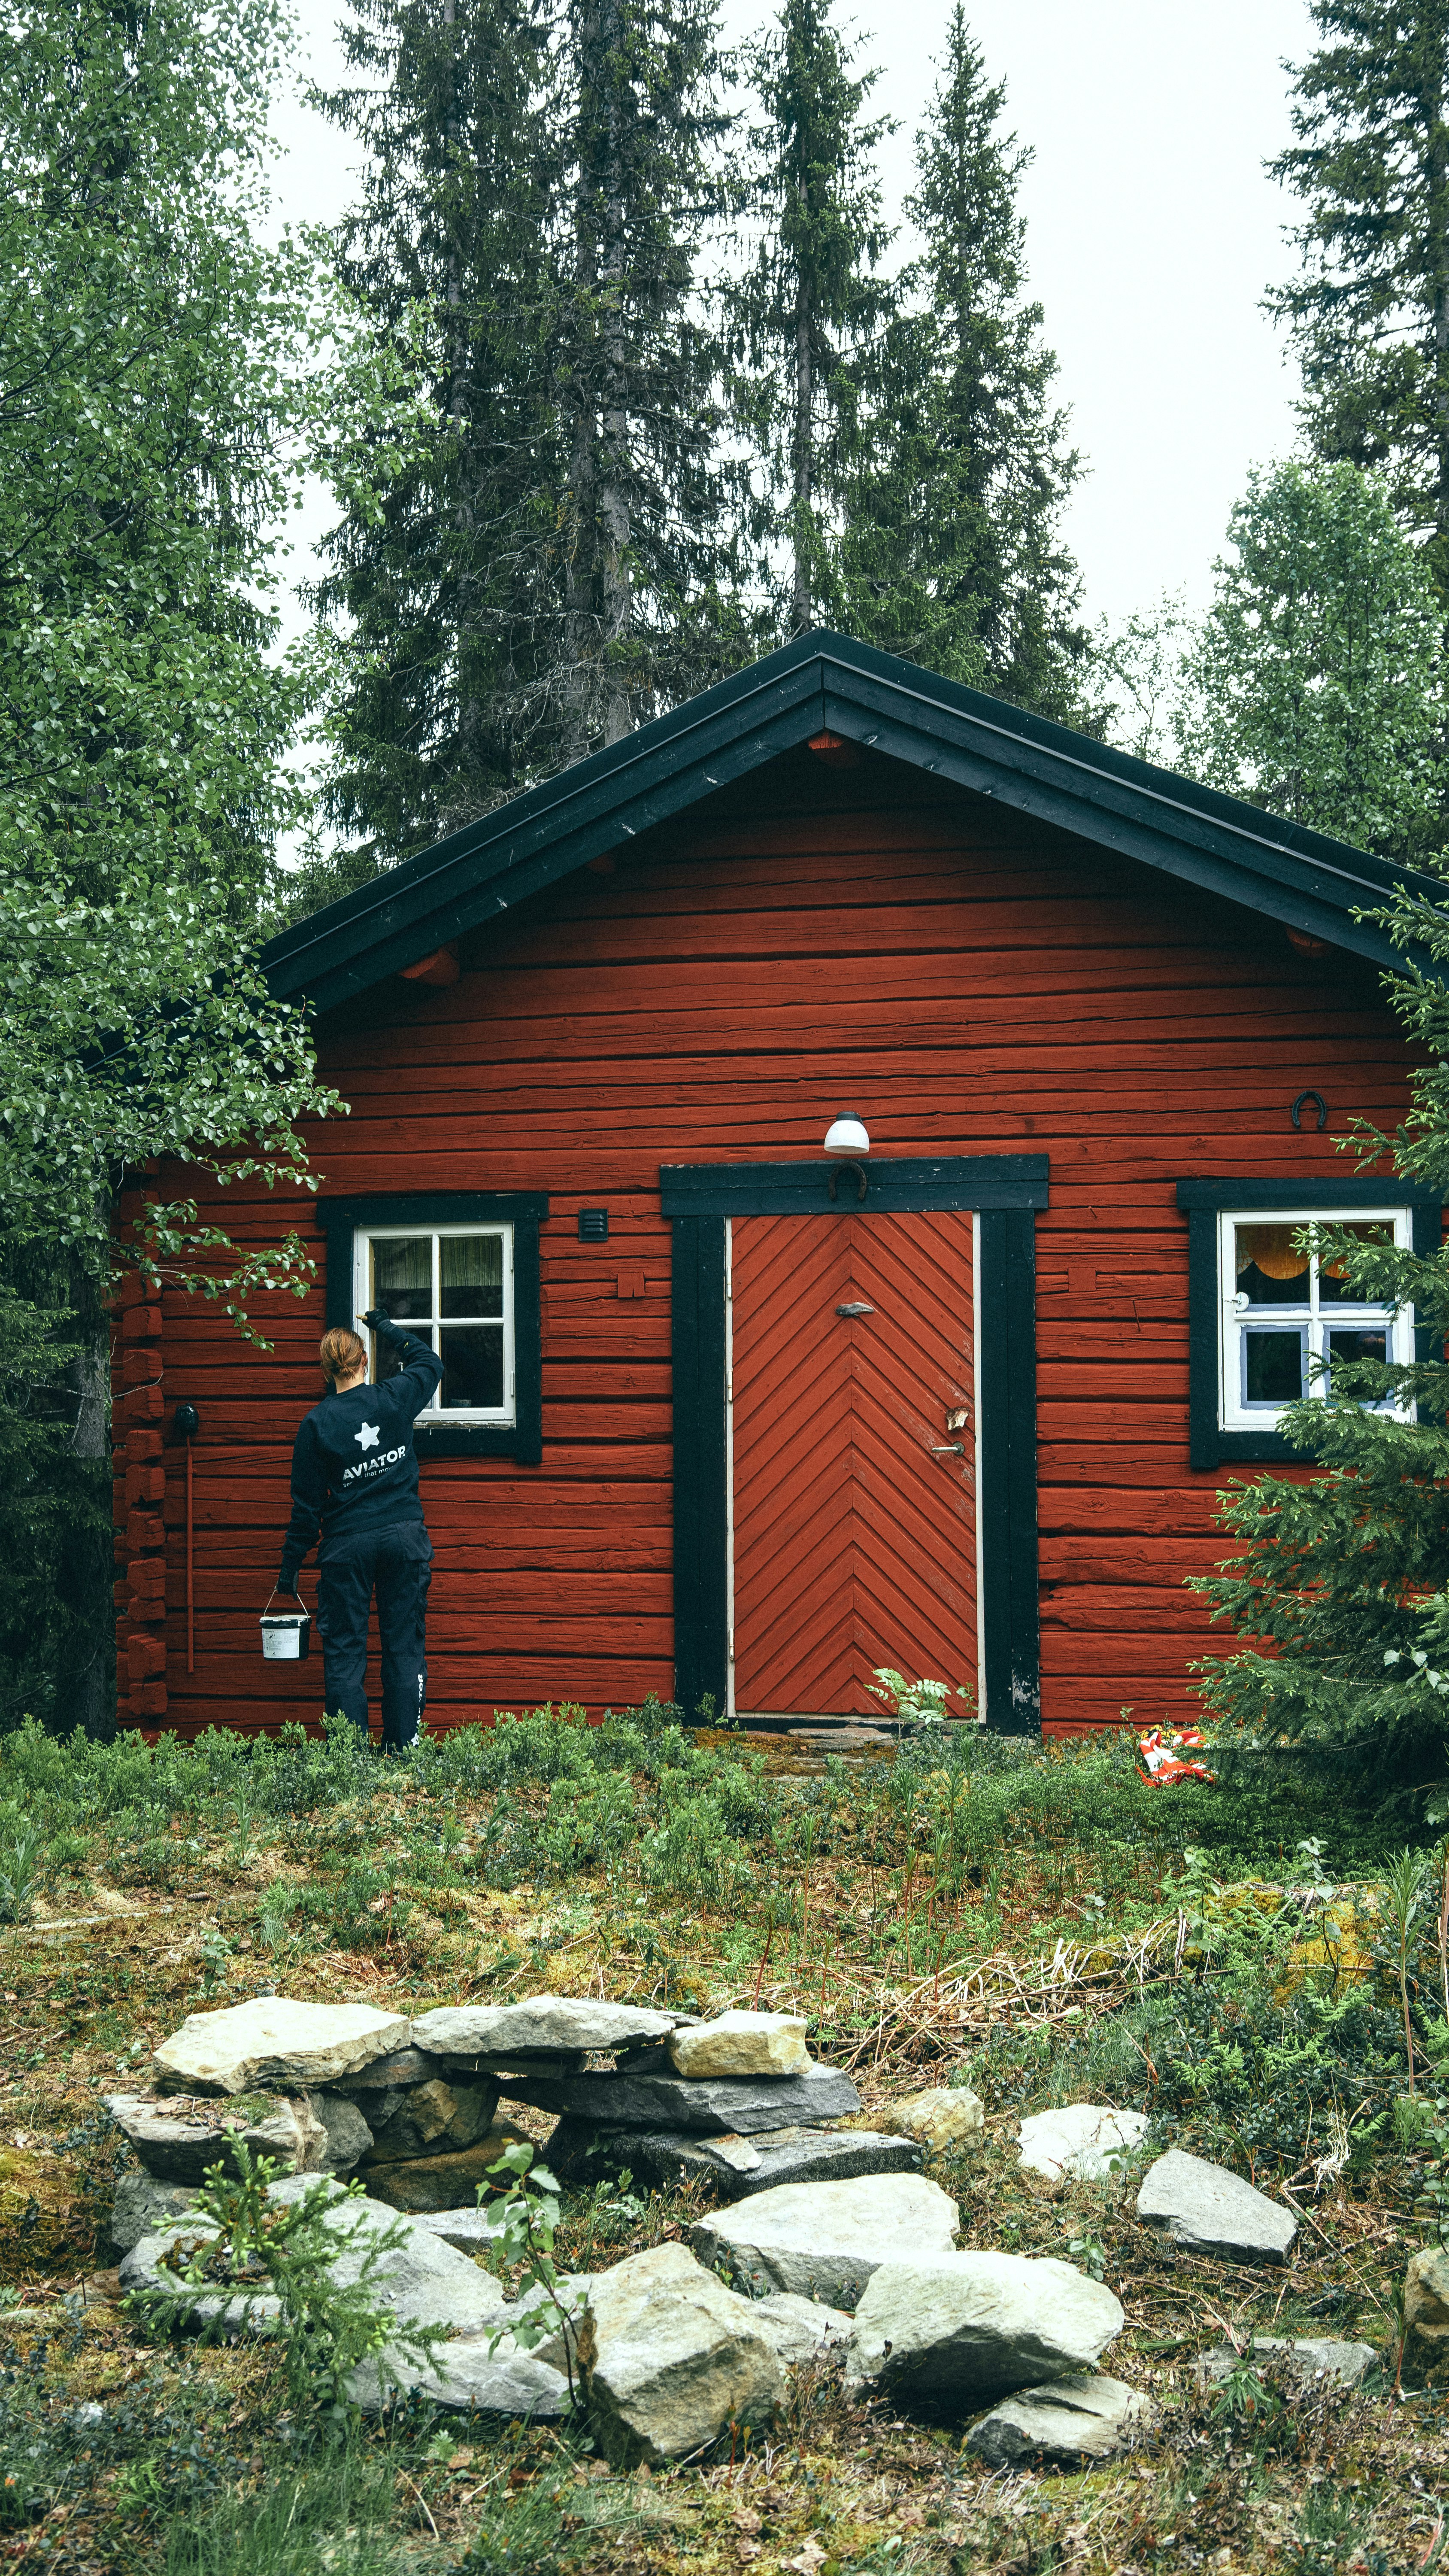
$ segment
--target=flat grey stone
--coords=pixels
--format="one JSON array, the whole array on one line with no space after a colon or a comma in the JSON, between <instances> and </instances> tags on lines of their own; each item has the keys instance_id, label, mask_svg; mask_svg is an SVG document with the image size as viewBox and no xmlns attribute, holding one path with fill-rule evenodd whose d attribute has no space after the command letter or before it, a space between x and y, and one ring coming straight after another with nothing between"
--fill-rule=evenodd
<instances>
[{"instance_id":1,"label":"flat grey stone","mask_svg":"<svg viewBox=\"0 0 1449 2576\"><path fill-rule=\"evenodd\" d=\"M154 2052L153 2061L163 2081L173 2090L229 2095L258 2090L293 2092L324 2085L407 2043L410 2027L403 2017L361 2005L321 2005L271 1995L215 2011L193 2014Z\"/></svg>"},{"instance_id":2,"label":"flat grey stone","mask_svg":"<svg viewBox=\"0 0 1449 2576\"><path fill-rule=\"evenodd\" d=\"M333 2080L328 2089L352 2099L364 2100L367 2093L388 2090L406 2092L416 2085L430 2081L447 2073L443 2060L419 2047L411 2045L392 2051L351 2073Z\"/></svg>"},{"instance_id":3,"label":"flat grey stone","mask_svg":"<svg viewBox=\"0 0 1449 2576\"><path fill-rule=\"evenodd\" d=\"M962 2447L994 2468L1013 2468L1036 2456L1073 2461L1110 2456L1153 2422L1157 2411L1146 2397L1113 2377L1090 2373L1024 2389L975 2423L963 2438Z\"/></svg>"},{"instance_id":4,"label":"flat grey stone","mask_svg":"<svg viewBox=\"0 0 1449 2576\"><path fill-rule=\"evenodd\" d=\"M363 2195L349 2195L327 2178L294 2174L269 2187L269 2198L286 2205L319 2190L327 2194L326 2224L340 2238L332 2275L341 2287L360 2280L370 2243L396 2225L404 2230L403 2242L382 2254L368 2282L369 2300L401 2321L436 2327L456 2336L506 2324L505 2300L500 2283L443 2239ZM279 2301L262 2286L254 2292L198 2292L188 2319L195 2327L221 2319L228 2334L268 2330L280 2312ZM158 2266L161 2252L181 2238L218 2236L214 2222L174 2223L139 2240L120 2267L123 2290L177 2286Z\"/></svg>"},{"instance_id":5,"label":"flat grey stone","mask_svg":"<svg viewBox=\"0 0 1449 2576\"><path fill-rule=\"evenodd\" d=\"M463 2252L476 2253L488 2250L503 2232L501 2226L490 2223L481 2208L475 2206L433 2213L414 2213L411 2224Z\"/></svg>"},{"instance_id":6,"label":"flat grey stone","mask_svg":"<svg viewBox=\"0 0 1449 2576\"><path fill-rule=\"evenodd\" d=\"M102 2103L121 2130L147 2173L160 2181L200 2185L208 2168L228 2159L223 2105L182 2095L174 2100L119 2094L102 2095Z\"/></svg>"},{"instance_id":7,"label":"flat grey stone","mask_svg":"<svg viewBox=\"0 0 1449 2576\"><path fill-rule=\"evenodd\" d=\"M337 2284L345 2287L360 2278L369 2241L398 2223L407 2231L403 2244L383 2255L368 2284L369 2300L390 2310L400 2320L446 2329L451 2335L466 2334L506 2323L506 2304L500 2282L444 2239L417 2226L416 2222L364 2197L336 2203L326 2221L344 2240L357 2232L353 2243L342 2248L332 2271Z\"/></svg>"},{"instance_id":8,"label":"flat grey stone","mask_svg":"<svg viewBox=\"0 0 1449 2576\"><path fill-rule=\"evenodd\" d=\"M1103 2349L1121 2330L1125 2312L1111 2291L1064 2261L991 2252L953 2252L933 2257L890 2261L875 2270L856 2310L855 2339L846 2365L847 2388L882 2393L895 2402L924 2402L956 2413L1018 2390L1092 2371Z\"/></svg>"},{"instance_id":9,"label":"flat grey stone","mask_svg":"<svg viewBox=\"0 0 1449 2576\"><path fill-rule=\"evenodd\" d=\"M1145 2175L1136 2203L1138 2218L1184 2249L1242 2263L1281 2263L1287 2260L1298 2231L1298 2221L1290 2211L1229 2170L1175 2148L1158 2158Z\"/></svg>"},{"instance_id":10,"label":"flat grey stone","mask_svg":"<svg viewBox=\"0 0 1449 2576\"><path fill-rule=\"evenodd\" d=\"M847 2076L813 2065L800 2075L692 2079L665 2072L583 2072L555 2080L503 2079L504 2093L540 2109L600 2127L647 2130L680 2129L696 2134L746 2135L796 2124L806 2126L851 2115L860 2108L859 2095Z\"/></svg>"},{"instance_id":11,"label":"flat grey stone","mask_svg":"<svg viewBox=\"0 0 1449 2576\"><path fill-rule=\"evenodd\" d=\"M343 2181L335 2176L320 2172L287 2175L278 2178L267 2187L267 2199L290 2206L314 2192L323 2192L328 2202L345 2200L351 2197Z\"/></svg>"},{"instance_id":12,"label":"flat grey stone","mask_svg":"<svg viewBox=\"0 0 1449 2576\"><path fill-rule=\"evenodd\" d=\"M601 1998L569 1998L544 1994L512 2004L441 2007L418 2018L412 2025L413 2044L447 2058L474 2058L512 2054L606 2052L631 2039L666 2037L681 2017L669 2012L613 2003Z\"/></svg>"},{"instance_id":13,"label":"flat grey stone","mask_svg":"<svg viewBox=\"0 0 1449 2576\"><path fill-rule=\"evenodd\" d=\"M178 2312L178 2324L195 2332L213 2326L229 2339L271 2332L280 2313L280 2300L263 2289L213 2292L199 2288L185 2310ZM177 2244L215 2241L220 2232L211 2221L171 2222L140 2238L125 2256L118 2270L121 2287L124 2293L164 2290L170 2296L185 2288L175 2272L163 2268L161 2258Z\"/></svg>"},{"instance_id":14,"label":"flat grey stone","mask_svg":"<svg viewBox=\"0 0 1449 2576\"><path fill-rule=\"evenodd\" d=\"M799 2365L829 2351L844 2351L852 2340L854 2329L852 2317L828 2305L793 2293L774 2292L749 2304L753 2327L771 2344L779 2360L787 2366Z\"/></svg>"},{"instance_id":15,"label":"flat grey stone","mask_svg":"<svg viewBox=\"0 0 1449 2576\"><path fill-rule=\"evenodd\" d=\"M194 2189L190 2185L160 2180L138 2167L118 2177L112 2214L108 2226L110 2245L118 2256L128 2254L143 2236L154 2234L169 2222L180 2217L194 2205Z\"/></svg>"},{"instance_id":16,"label":"flat grey stone","mask_svg":"<svg viewBox=\"0 0 1449 2576\"><path fill-rule=\"evenodd\" d=\"M710 2180L731 2201L780 2185L920 2170L923 2151L912 2139L864 2131L825 2131L794 2126L742 2136L703 2136L680 2130L596 2130L582 2120L563 2120L549 2141L545 2159L560 2177L582 2183L613 2176L627 2168L635 2178L663 2188L696 2174Z\"/></svg>"},{"instance_id":17,"label":"flat grey stone","mask_svg":"<svg viewBox=\"0 0 1449 2576\"><path fill-rule=\"evenodd\" d=\"M1024 2118L1020 2125L1019 2165L1053 2180L1103 2178L1111 2172L1113 2161L1139 2146L1150 2125L1147 2114L1079 2103L1062 2106Z\"/></svg>"},{"instance_id":18,"label":"flat grey stone","mask_svg":"<svg viewBox=\"0 0 1449 2576\"><path fill-rule=\"evenodd\" d=\"M1220 2384L1239 2366L1255 2367L1261 2360L1271 2362L1293 2394L1306 2395L1324 2385L1347 2391L1357 2387L1383 2356L1367 2342L1319 2338L1288 2338L1253 2334L1250 2348L1241 2353L1228 2345L1216 2347L1200 2356L1194 2372L1200 2388Z\"/></svg>"},{"instance_id":19,"label":"flat grey stone","mask_svg":"<svg viewBox=\"0 0 1449 2576\"><path fill-rule=\"evenodd\" d=\"M557 2421L569 2411L568 2376L532 2355L511 2349L506 2334L498 2345L487 2333L456 2339L438 2349L434 2367L427 2371L398 2348L386 2347L379 2361L362 2365L348 2380L349 2393L366 2414L379 2415L400 2392L415 2392L440 2407L463 2414L474 2411L533 2421Z\"/></svg>"},{"instance_id":20,"label":"flat grey stone","mask_svg":"<svg viewBox=\"0 0 1449 2576\"><path fill-rule=\"evenodd\" d=\"M806 2021L802 2015L736 2009L674 2033L666 2045L674 2072L691 2077L774 2075L801 2072L809 2061L805 2043Z\"/></svg>"},{"instance_id":21,"label":"flat grey stone","mask_svg":"<svg viewBox=\"0 0 1449 2576\"><path fill-rule=\"evenodd\" d=\"M758 2296L780 2289L852 2312L878 2266L951 2254L958 2205L934 2183L917 2174L888 2174L776 2187L754 2194L731 2208L706 2214L689 2229L690 2243L708 2264L724 2266Z\"/></svg>"}]
</instances>

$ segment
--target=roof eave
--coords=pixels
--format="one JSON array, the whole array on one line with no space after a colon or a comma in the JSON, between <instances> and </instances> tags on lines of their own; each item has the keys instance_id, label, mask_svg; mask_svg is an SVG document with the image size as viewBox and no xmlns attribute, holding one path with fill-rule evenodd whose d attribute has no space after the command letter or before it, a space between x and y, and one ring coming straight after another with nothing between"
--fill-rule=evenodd
<instances>
[{"instance_id":1,"label":"roof eave","mask_svg":"<svg viewBox=\"0 0 1449 2576\"><path fill-rule=\"evenodd\" d=\"M1086 841L1175 876L1386 967L1435 969L1425 953L1398 949L1379 923L1355 917L1387 902L1398 888L1439 897L1438 882L1267 814L844 638L815 634L798 642L492 813L280 936L262 955L273 992L327 1010L340 1004L828 727L834 731Z\"/></svg>"}]
</instances>

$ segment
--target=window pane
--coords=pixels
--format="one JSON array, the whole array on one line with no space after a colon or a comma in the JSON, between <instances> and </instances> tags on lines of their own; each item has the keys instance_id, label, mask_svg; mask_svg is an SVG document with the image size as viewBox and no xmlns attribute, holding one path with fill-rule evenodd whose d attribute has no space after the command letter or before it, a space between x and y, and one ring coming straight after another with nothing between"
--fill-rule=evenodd
<instances>
[{"instance_id":1,"label":"window pane","mask_svg":"<svg viewBox=\"0 0 1449 2576\"><path fill-rule=\"evenodd\" d=\"M1337 1365L1368 1361L1384 1364L1387 1358L1387 1337L1384 1331L1361 1331L1337 1327L1328 1334L1329 1384L1331 1390Z\"/></svg>"},{"instance_id":2,"label":"window pane","mask_svg":"<svg viewBox=\"0 0 1449 2576\"><path fill-rule=\"evenodd\" d=\"M372 1240L374 1300L392 1319L400 1321L429 1317L432 1312L431 1236Z\"/></svg>"},{"instance_id":3,"label":"window pane","mask_svg":"<svg viewBox=\"0 0 1449 2576\"><path fill-rule=\"evenodd\" d=\"M1320 1300L1323 1305L1350 1303L1357 1306L1380 1303L1361 1289L1355 1290L1345 1275L1344 1264L1323 1264L1320 1273ZM1392 1244L1393 1228L1390 1221L1362 1221L1339 1229L1366 1244Z\"/></svg>"},{"instance_id":4,"label":"window pane","mask_svg":"<svg viewBox=\"0 0 1449 2576\"><path fill-rule=\"evenodd\" d=\"M441 1310L442 1316L501 1317L503 1312L503 1240L499 1234L441 1238Z\"/></svg>"},{"instance_id":5,"label":"window pane","mask_svg":"<svg viewBox=\"0 0 1449 2576\"><path fill-rule=\"evenodd\" d=\"M1309 1256L1293 1249L1293 1237L1300 1229L1296 1223L1240 1224L1235 1226L1235 1284L1238 1294L1246 1294L1251 1306L1287 1304L1306 1307L1309 1302Z\"/></svg>"},{"instance_id":6,"label":"window pane","mask_svg":"<svg viewBox=\"0 0 1449 2576\"><path fill-rule=\"evenodd\" d=\"M405 1364L405 1357L395 1344L390 1344L378 1336L374 1336L375 1362L373 1374L375 1382L380 1383L400 1373ZM414 1336L435 1348L433 1332L430 1328L425 1328Z\"/></svg>"},{"instance_id":7,"label":"window pane","mask_svg":"<svg viewBox=\"0 0 1449 2576\"><path fill-rule=\"evenodd\" d=\"M442 1332L441 1353L444 1371L439 1401L444 1410L460 1408L498 1410L504 1405L503 1352L502 1326L472 1325L449 1327Z\"/></svg>"},{"instance_id":8,"label":"window pane","mask_svg":"<svg viewBox=\"0 0 1449 2576\"><path fill-rule=\"evenodd\" d=\"M1282 1331L1250 1330L1243 1333L1243 1400L1246 1405L1267 1404L1278 1405L1297 1401L1304 1392L1303 1381L1306 1334L1300 1330Z\"/></svg>"}]
</instances>

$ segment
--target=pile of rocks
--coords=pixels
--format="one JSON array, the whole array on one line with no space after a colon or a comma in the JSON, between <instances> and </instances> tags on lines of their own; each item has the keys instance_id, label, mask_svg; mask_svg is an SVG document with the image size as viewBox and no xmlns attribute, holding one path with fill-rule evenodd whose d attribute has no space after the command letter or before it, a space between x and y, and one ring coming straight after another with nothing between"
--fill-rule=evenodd
<instances>
[{"instance_id":1,"label":"pile of rocks","mask_svg":"<svg viewBox=\"0 0 1449 2576\"><path fill-rule=\"evenodd\" d=\"M459 2213L477 2243L476 2190L518 2128L498 2113L503 2099L557 2115L548 2156L563 2177L580 2182L627 2168L646 2185L702 2173L730 2199L788 2182L920 2170L919 2138L833 2127L861 2108L854 2084L809 2058L803 2019L781 2014L728 2013L713 2021L599 1999L540 1996L515 2005L441 2008L412 2021L362 2005L324 2006L271 1997L192 2016L154 2054L158 2094L106 2097L138 2161L119 2189L111 2235L124 2253L148 2227L181 2212L208 2168L227 2157L226 2126L289 2173L358 2174L370 2195L407 2214Z\"/></svg>"},{"instance_id":2,"label":"pile of rocks","mask_svg":"<svg viewBox=\"0 0 1449 2576\"><path fill-rule=\"evenodd\" d=\"M968 2091L938 2089L892 2105L887 2133L834 2126L860 2109L851 2081L809 2059L799 2018L735 2012L710 2021L596 1999L541 1996L516 2005L440 2008L411 2022L364 2006L313 2006L272 1998L193 2017L155 2053L157 2094L109 2099L139 2161L119 2186L114 2229L126 2289L156 2282L159 2256L188 2227L183 2215L206 2168L226 2158L226 2125L290 2170L271 2192L292 2199L322 2176L358 2175L367 2197L335 2196L339 2278L361 2262L358 2235L403 2222L403 2241L384 2258L378 2293L398 2319L441 2328L447 2339L427 2369L394 2348L356 2378L355 2396L376 2411L398 2383L454 2409L557 2417L580 2395L602 2450L617 2465L685 2459L709 2447L727 2426L767 2422L780 2405L787 2371L835 2348L851 2394L971 2424L964 2442L988 2463L1103 2457L1151 2420L1150 2400L1096 2367L1125 2321L1114 2293L1067 2262L957 2247L957 2204L920 2170L923 2146L952 2147L982 2128L982 2107ZM498 2116L503 2099L555 2116L547 2161L570 2179L628 2168L643 2181L704 2174L724 2202L693 2224L688 2245L668 2244L561 2283L557 2301L525 2313L475 2259L492 2233L475 2191L515 2130ZM1292 2213L1225 2170L1173 2150L1151 2164L1137 2196L1138 2217L1175 2246L1232 2260L1286 2261L1297 2227ZM1101 2174L1142 2143L1144 2117L1079 2103L1022 2123L1021 2163L1057 2184ZM196 2314L240 2333L267 2329L276 2301L224 2291L198 2298ZM1337 2380L1366 2362L1368 2347L1303 2350L1302 2369ZM1234 2363L1205 2356L1208 2378Z\"/></svg>"},{"instance_id":3,"label":"pile of rocks","mask_svg":"<svg viewBox=\"0 0 1449 2576\"><path fill-rule=\"evenodd\" d=\"M414 2039L461 2077L493 2079L506 2097L558 2116L548 2149L549 2164L566 2180L585 2181L629 2167L637 2181L664 2184L696 2173L734 2199L788 2182L920 2170L921 2148L915 2139L831 2126L860 2111L860 2096L847 2077L815 2063L806 2051L804 2019L777 2013L731 2012L705 2024L690 2016L587 2000L541 1997L512 2006L451 2008L426 2014L413 2024Z\"/></svg>"},{"instance_id":4,"label":"pile of rocks","mask_svg":"<svg viewBox=\"0 0 1449 2576\"><path fill-rule=\"evenodd\" d=\"M408 2019L363 2005L324 2006L259 1997L241 2006L192 2016L155 2052L156 2096L111 2095L106 2102L136 2156L138 2169L121 2177L112 2224L113 2243L122 2252L149 2226L187 2206L208 2168L230 2161L226 2130L238 2131L251 2152L269 2154L286 2173L362 2175L371 2196L412 2212L447 2208L468 2199L518 2129L498 2118L498 2083L461 2075L414 2043Z\"/></svg>"}]
</instances>

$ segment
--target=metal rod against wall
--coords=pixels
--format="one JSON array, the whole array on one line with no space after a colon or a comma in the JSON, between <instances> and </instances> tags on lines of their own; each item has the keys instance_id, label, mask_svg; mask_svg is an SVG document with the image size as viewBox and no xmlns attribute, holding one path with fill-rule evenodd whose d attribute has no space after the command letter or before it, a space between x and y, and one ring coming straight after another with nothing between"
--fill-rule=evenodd
<instances>
[{"instance_id":1,"label":"metal rod against wall","mask_svg":"<svg viewBox=\"0 0 1449 2576\"><path fill-rule=\"evenodd\" d=\"M187 1675L194 1674L193 1581L193 1483L192 1479L193 1459L192 1442L188 1439L186 1445L186 1601L187 1623Z\"/></svg>"}]
</instances>

